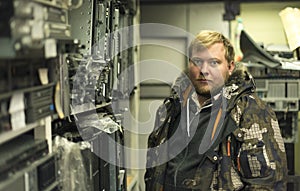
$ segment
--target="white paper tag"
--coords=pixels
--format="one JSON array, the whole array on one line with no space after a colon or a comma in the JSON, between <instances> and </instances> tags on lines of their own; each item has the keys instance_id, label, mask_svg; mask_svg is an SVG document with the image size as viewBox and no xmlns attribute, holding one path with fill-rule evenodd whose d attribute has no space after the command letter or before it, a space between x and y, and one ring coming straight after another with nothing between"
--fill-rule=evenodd
<instances>
[{"instance_id":1,"label":"white paper tag","mask_svg":"<svg viewBox=\"0 0 300 191\"><path fill-rule=\"evenodd\" d=\"M45 85L49 83L48 76L48 69L46 68L39 68L38 70L39 78L41 82L42 85Z\"/></svg>"},{"instance_id":2,"label":"white paper tag","mask_svg":"<svg viewBox=\"0 0 300 191\"><path fill-rule=\"evenodd\" d=\"M24 94L22 93L15 93L12 97L10 102L9 111L9 112L11 116L11 124L12 130L20 129L21 128L26 126L25 118L25 114L24 109L25 109L24 98Z\"/></svg>"},{"instance_id":3,"label":"white paper tag","mask_svg":"<svg viewBox=\"0 0 300 191\"><path fill-rule=\"evenodd\" d=\"M52 58L57 56L57 51L56 40L54 39L46 39L45 42L45 57L48 58Z\"/></svg>"},{"instance_id":4,"label":"white paper tag","mask_svg":"<svg viewBox=\"0 0 300 191\"><path fill-rule=\"evenodd\" d=\"M294 51L296 48L300 47L300 21L299 23L300 17L300 10L296 8L287 7L278 14L280 15L284 28L285 32L288 42L290 49L290 50Z\"/></svg>"},{"instance_id":5,"label":"white paper tag","mask_svg":"<svg viewBox=\"0 0 300 191\"><path fill-rule=\"evenodd\" d=\"M11 114L11 126L12 130L16 130L22 128L24 128L26 126L25 119L25 114L24 110L22 110Z\"/></svg>"}]
</instances>

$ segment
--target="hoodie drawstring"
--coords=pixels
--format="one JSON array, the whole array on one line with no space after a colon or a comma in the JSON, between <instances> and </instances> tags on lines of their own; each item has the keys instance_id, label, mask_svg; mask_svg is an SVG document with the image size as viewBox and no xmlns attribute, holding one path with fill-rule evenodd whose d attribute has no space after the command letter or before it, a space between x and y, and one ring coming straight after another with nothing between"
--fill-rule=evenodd
<instances>
[{"instance_id":1,"label":"hoodie drawstring","mask_svg":"<svg viewBox=\"0 0 300 191\"><path fill-rule=\"evenodd\" d=\"M189 114L189 100L190 100L188 97L187 102L187 108L186 106L187 110L187 132L189 138L190 136L190 127Z\"/></svg>"},{"instance_id":2,"label":"hoodie drawstring","mask_svg":"<svg viewBox=\"0 0 300 191\"><path fill-rule=\"evenodd\" d=\"M190 106L189 101L190 103L190 98L188 98L187 101L186 112L187 116L186 120L187 118L187 124L186 122L187 126L187 134L189 138L190 136L190 125L198 114L200 113L201 109L198 111L197 110L192 120L190 122L190 115L189 110L190 112Z\"/></svg>"}]
</instances>

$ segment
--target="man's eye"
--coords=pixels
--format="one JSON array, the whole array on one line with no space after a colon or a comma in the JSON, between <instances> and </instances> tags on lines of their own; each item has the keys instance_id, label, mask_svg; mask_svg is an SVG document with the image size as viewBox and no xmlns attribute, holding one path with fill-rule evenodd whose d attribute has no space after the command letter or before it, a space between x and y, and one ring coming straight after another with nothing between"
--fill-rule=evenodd
<instances>
[{"instance_id":1,"label":"man's eye","mask_svg":"<svg viewBox=\"0 0 300 191\"><path fill-rule=\"evenodd\" d=\"M213 61L209 61L209 63L211 66L215 66L218 65L219 62L215 60L211 60Z\"/></svg>"},{"instance_id":2,"label":"man's eye","mask_svg":"<svg viewBox=\"0 0 300 191\"><path fill-rule=\"evenodd\" d=\"M195 65L200 66L203 64L203 61L198 59L195 59L191 61L195 64Z\"/></svg>"}]
</instances>

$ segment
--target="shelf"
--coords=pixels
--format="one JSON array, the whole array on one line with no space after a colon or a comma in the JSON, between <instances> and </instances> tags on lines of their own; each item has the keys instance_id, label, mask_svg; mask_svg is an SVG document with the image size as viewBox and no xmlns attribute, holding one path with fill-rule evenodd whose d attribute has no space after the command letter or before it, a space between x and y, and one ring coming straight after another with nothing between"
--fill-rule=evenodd
<instances>
[{"instance_id":1,"label":"shelf","mask_svg":"<svg viewBox=\"0 0 300 191\"><path fill-rule=\"evenodd\" d=\"M67 10L68 8L68 7L61 5L57 5L54 3L48 2L50 1L40 0L34 0L35 2L40 3L45 5L50 6L57 8L59 8Z\"/></svg>"},{"instance_id":2,"label":"shelf","mask_svg":"<svg viewBox=\"0 0 300 191\"><path fill-rule=\"evenodd\" d=\"M0 136L0 144L2 144L22 134L35 128L39 126L40 125L36 122L34 123L33 123L26 125L26 127L15 130L13 130L1 133Z\"/></svg>"},{"instance_id":3,"label":"shelf","mask_svg":"<svg viewBox=\"0 0 300 191\"><path fill-rule=\"evenodd\" d=\"M41 85L25 88L24 88L16 90L12 90L5 93L0 93L0 99L3 99L8 98L14 94L17 93L22 92L24 93L38 90L52 86L54 86L54 83L50 83L45 85Z\"/></svg>"},{"instance_id":4,"label":"shelf","mask_svg":"<svg viewBox=\"0 0 300 191\"><path fill-rule=\"evenodd\" d=\"M39 166L43 164L52 157L56 154L48 154L46 155L45 155L33 162L24 166L24 168L23 168L11 173L8 178L5 179L0 181L0 190L12 190L11 188L17 189L16 188L16 187L20 188L21 187L25 188L20 190L37 190L37 188L34 188L30 187L30 185L32 186L33 183L38 183L37 170ZM51 184L44 190L42 191L49 191L59 185L59 182L60 181L56 180ZM36 173L36 176L33 175ZM16 184L16 186L12 185Z\"/></svg>"}]
</instances>

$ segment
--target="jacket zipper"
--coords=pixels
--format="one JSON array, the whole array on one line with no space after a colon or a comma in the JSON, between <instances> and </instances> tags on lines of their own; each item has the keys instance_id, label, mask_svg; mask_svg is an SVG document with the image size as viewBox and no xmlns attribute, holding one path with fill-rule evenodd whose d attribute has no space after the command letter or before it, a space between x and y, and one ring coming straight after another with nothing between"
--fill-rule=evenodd
<instances>
[{"instance_id":1,"label":"jacket zipper","mask_svg":"<svg viewBox=\"0 0 300 191\"><path fill-rule=\"evenodd\" d=\"M187 101L187 108L186 106L187 110L187 134L189 138L190 136L190 125L198 114L200 113L202 109L207 108L213 105L211 104L210 104L204 107L199 109L199 111L197 111L191 121L190 122L189 115L189 104L190 98L188 98ZM180 168L183 164L187 156L188 152L188 144L187 147L185 149L185 154L181 162L180 163L177 167L174 174L174 184L176 188L177 179L177 175Z\"/></svg>"}]
</instances>

